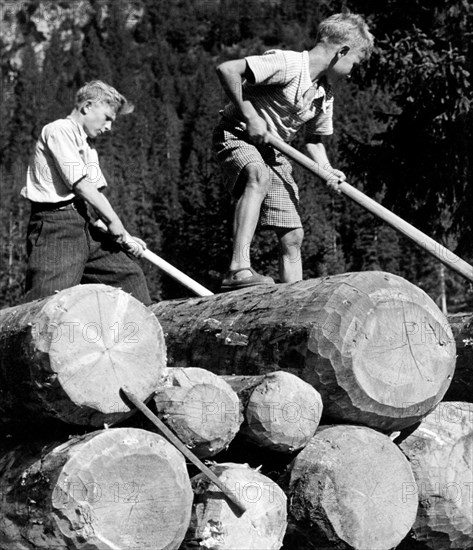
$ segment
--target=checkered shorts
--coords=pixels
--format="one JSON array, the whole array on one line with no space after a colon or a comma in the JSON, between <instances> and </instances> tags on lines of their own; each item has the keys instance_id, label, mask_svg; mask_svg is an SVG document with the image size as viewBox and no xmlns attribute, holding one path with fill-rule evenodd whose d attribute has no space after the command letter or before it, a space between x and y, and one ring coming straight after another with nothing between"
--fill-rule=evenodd
<instances>
[{"instance_id":1,"label":"checkered shorts","mask_svg":"<svg viewBox=\"0 0 473 550\"><path fill-rule=\"evenodd\" d=\"M288 159L278 151L266 144L256 145L250 142L245 130L229 121L224 120L216 127L213 136L213 147L222 169L227 188L234 196L238 196L241 192L238 179L243 168L250 163L258 164L263 171L267 170L270 178L270 188L261 206L260 221L261 226L270 226L295 229L302 226L299 210L299 193L298 188L292 176L292 166Z\"/></svg>"}]
</instances>

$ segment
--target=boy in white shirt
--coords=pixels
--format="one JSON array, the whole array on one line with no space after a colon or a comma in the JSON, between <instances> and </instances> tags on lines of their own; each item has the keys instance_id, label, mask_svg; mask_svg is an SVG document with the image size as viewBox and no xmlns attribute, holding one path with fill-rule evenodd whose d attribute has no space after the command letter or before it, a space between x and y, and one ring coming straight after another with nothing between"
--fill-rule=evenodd
<instances>
[{"instance_id":1,"label":"boy in white shirt","mask_svg":"<svg viewBox=\"0 0 473 550\"><path fill-rule=\"evenodd\" d=\"M20 194L31 202L31 212L27 240L28 264L26 278L26 301L51 295L56 291L82 283L101 283L120 287L147 305L151 302L145 278L141 269L127 254L138 257L142 255L145 244L139 239L131 237L102 191L108 185L99 165L97 153L88 141L110 130L116 116L133 112L133 106L114 88L100 81L92 81L77 91L75 108L67 118L54 121L44 127L38 140L28 169L26 185ZM107 233L98 228L97 217L106 225Z\"/></svg>"}]
</instances>

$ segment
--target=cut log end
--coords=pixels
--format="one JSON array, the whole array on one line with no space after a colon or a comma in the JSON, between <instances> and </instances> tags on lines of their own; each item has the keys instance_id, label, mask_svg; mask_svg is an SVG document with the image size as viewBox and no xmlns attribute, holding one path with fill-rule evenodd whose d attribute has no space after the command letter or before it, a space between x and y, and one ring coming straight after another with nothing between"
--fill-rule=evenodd
<instances>
[{"instance_id":1,"label":"cut log end","mask_svg":"<svg viewBox=\"0 0 473 550\"><path fill-rule=\"evenodd\" d=\"M316 544L359 549L375 548L379 550L387 550L396 546L406 536L416 517L417 503L414 499L403 500L403 488L414 479L408 462L396 446L385 436L368 428L349 426L322 427L291 464L289 485L290 503L290 516L296 527Z\"/></svg>"},{"instance_id":2,"label":"cut log end","mask_svg":"<svg viewBox=\"0 0 473 550\"><path fill-rule=\"evenodd\" d=\"M276 550L281 548L287 524L286 509L286 497L281 489L270 479L245 465L228 463L216 465L212 468L214 472L225 485L230 488L247 507L247 512L238 515L217 487L200 474L192 482L196 496L192 523L186 538L196 541L202 547L224 550L244 549L249 550Z\"/></svg>"},{"instance_id":3,"label":"cut log end","mask_svg":"<svg viewBox=\"0 0 473 550\"><path fill-rule=\"evenodd\" d=\"M356 348L353 355L354 375L363 386L368 395L376 396L383 405L401 408L413 403L425 402L437 394L439 387L444 386L445 391L450 379L447 377L452 374L450 358L452 336L447 322L435 317L427 310L419 304L400 300L389 300L377 304L375 309L371 312L358 336Z\"/></svg>"},{"instance_id":4,"label":"cut log end","mask_svg":"<svg viewBox=\"0 0 473 550\"><path fill-rule=\"evenodd\" d=\"M119 397L119 387L126 386L144 401L161 383L166 361L164 337L160 324L144 305L130 295L118 289L102 285L90 284L69 288L41 301L19 306L7 328L10 333L25 333L27 340L20 353L9 345L9 338L1 340L2 364L2 390L14 393L17 401L24 402L33 415L43 412L68 423L100 426L123 418L129 410ZM22 366L12 375L7 369L18 360ZM35 312L32 318L27 317L31 309ZM2 317L9 315L4 310ZM24 379L18 380L21 373Z\"/></svg>"},{"instance_id":5,"label":"cut log end","mask_svg":"<svg viewBox=\"0 0 473 550\"><path fill-rule=\"evenodd\" d=\"M353 274L352 280L338 287L324 306L325 312L313 328L309 341L309 348L323 358L318 369L312 366L314 359L309 360L303 378L313 383L324 397L326 384L334 383L320 369L329 357L338 385L347 393L347 397L335 394L326 396L324 403L327 414L339 420L347 419L387 431L401 429L414 423L433 408L445 394L451 381L455 364L455 343L447 320L429 297L420 289L396 276L372 272ZM351 372L345 369L351 363ZM352 415L353 408L359 411Z\"/></svg>"},{"instance_id":6,"label":"cut log end","mask_svg":"<svg viewBox=\"0 0 473 550\"><path fill-rule=\"evenodd\" d=\"M10 476L15 480L6 493L0 507L8 522L0 523L0 540L8 541L9 548L14 548L23 541L31 542L25 548L57 549L86 548L93 550L124 548L166 550L174 550L179 547L189 523L193 496L183 457L173 446L157 434L135 429L114 429L90 434L82 438L75 438L55 448L20 474Z\"/></svg>"},{"instance_id":7,"label":"cut log end","mask_svg":"<svg viewBox=\"0 0 473 550\"><path fill-rule=\"evenodd\" d=\"M245 422L242 427L242 434L255 444L279 452L292 452L303 448L314 435L319 424L322 413L322 401L319 393L311 386L296 376L286 372L279 371L262 377L254 377L254 384L249 391L251 377L236 377L235 386L240 388L241 393L251 393L244 399L245 411ZM225 377L232 387L232 377Z\"/></svg>"},{"instance_id":8,"label":"cut log end","mask_svg":"<svg viewBox=\"0 0 473 550\"><path fill-rule=\"evenodd\" d=\"M154 401L158 415L193 452L201 458L215 455L228 446L238 432L242 419L237 395L226 383L218 379L217 375L198 369L188 369L195 371L203 371L195 379L205 380L205 383L189 383L190 372L186 376L186 383L184 387L176 386L162 388L155 394Z\"/></svg>"},{"instance_id":9,"label":"cut log end","mask_svg":"<svg viewBox=\"0 0 473 550\"><path fill-rule=\"evenodd\" d=\"M433 549L471 549L473 545L473 508L472 504L473 484L473 404L458 402L442 402L424 418L418 427L399 445L411 462L416 484L405 487L409 498L419 498L419 511L413 530L416 539Z\"/></svg>"}]
</instances>

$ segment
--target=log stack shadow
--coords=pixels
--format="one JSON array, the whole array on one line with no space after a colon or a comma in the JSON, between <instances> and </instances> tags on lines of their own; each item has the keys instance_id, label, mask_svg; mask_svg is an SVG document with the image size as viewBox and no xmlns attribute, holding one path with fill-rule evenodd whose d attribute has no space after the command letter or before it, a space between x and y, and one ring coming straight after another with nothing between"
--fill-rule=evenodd
<instances>
[{"instance_id":1,"label":"log stack shadow","mask_svg":"<svg viewBox=\"0 0 473 550\"><path fill-rule=\"evenodd\" d=\"M124 292L97 284L75 287L46 299L0 311L0 426L4 435L0 460L0 547L11 549L180 549L202 548L245 550L334 548L363 550L473 548L472 519L467 510L471 494L473 420L465 404L455 403L459 427L428 420L445 406L444 397L455 375L456 343L447 320L426 293L399 277L381 272L343 274L286 285L254 288L202 298L162 302L146 308ZM241 515L216 487L183 458L144 416L134 415L118 395L125 385L157 414L198 457L213 460L210 467L245 502L246 512ZM432 465L441 463L444 452L451 457L442 470L443 483L461 484L462 505L454 504L453 485L445 498L426 497L421 484L432 478ZM418 446L430 450L421 457ZM430 433L429 443L418 443Z\"/></svg>"}]
</instances>

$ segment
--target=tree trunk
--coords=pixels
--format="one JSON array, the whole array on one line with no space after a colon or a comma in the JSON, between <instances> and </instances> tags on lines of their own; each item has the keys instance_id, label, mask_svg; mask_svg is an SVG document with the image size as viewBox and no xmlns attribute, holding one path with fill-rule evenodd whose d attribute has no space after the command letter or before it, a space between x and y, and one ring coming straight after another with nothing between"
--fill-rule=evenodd
<instances>
[{"instance_id":1,"label":"tree trunk","mask_svg":"<svg viewBox=\"0 0 473 550\"><path fill-rule=\"evenodd\" d=\"M169 369L169 375L172 381L172 386L164 387L157 391L154 400L158 415L189 448L200 458L212 456L216 454L227 447L233 439L238 431L243 418L241 414L238 396L226 382L213 373L197 368L187 368L185 369Z\"/></svg>"},{"instance_id":2,"label":"tree trunk","mask_svg":"<svg viewBox=\"0 0 473 550\"><path fill-rule=\"evenodd\" d=\"M456 367L452 382L443 400L454 401L473 402L473 316L471 313L465 314L450 314L448 318L451 325L453 334L456 342L457 354Z\"/></svg>"},{"instance_id":3,"label":"tree trunk","mask_svg":"<svg viewBox=\"0 0 473 550\"><path fill-rule=\"evenodd\" d=\"M297 375L314 386L322 396L325 414L340 421L365 424L383 430L397 430L413 424L439 402L450 383L455 364L455 344L447 321L433 301L421 290L400 277L380 272L351 273L296 283L252 288L203 298L162 302L151 306L166 332L170 366L186 366L203 367L220 374L258 375L281 369Z\"/></svg>"},{"instance_id":4,"label":"tree trunk","mask_svg":"<svg viewBox=\"0 0 473 550\"><path fill-rule=\"evenodd\" d=\"M257 445L281 452L292 452L303 448L313 436L319 424L322 412L322 401L319 393L311 386L296 376L286 372L279 371L266 375L252 377L246 376L229 376L223 377L237 393L243 405L245 421L241 429L241 434Z\"/></svg>"},{"instance_id":5,"label":"tree trunk","mask_svg":"<svg viewBox=\"0 0 473 550\"><path fill-rule=\"evenodd\" d=\"M413 528L415 538L434 550L465 549L473 549L473 405L468 403L454 402L441 402L399 446L410 460L414 474L415 483L405 487L406 498L418 498L420 503L418 515Z\"/></svg>"},{"instance_id":6,"label":"tree trunk","mask_svg":"<svg viewBox=\"0 0 473 550\"><path fill-rule=\"evenodd\" d=\"M5 452L0 460L1 485L3 492L0 504L0 547L10 550L129 550L173 550L178 548L189 525L193 496L184 458L173 446L160 436L146 431L128 428L118 428L91 433L38 453L28 451L25 446Z\"/></svg>"},{"instance_id":7,"label":"tree trunk","mask_svg":"<svg viewBox=\"0 0 473 550\"><path fill-rule=\"evenodd\" d=\"M46 415L68 423L100 426L123 418L129 410L119 397L119 388L125 384L140 398L145 399L160 386L166 359L164 337L159 323L144 305L119 289L95 284L78 286L64 290L50 297L0 311L0 420L39 420Z\"/></svg>"},{"instance_id":8,"label":"tree trunk","mask_svg":"<svg viewBox=\"0 0 473 550\"><path fill-rule=\"evenodd\" d=\"M415 482L410 465L400 451L388 437L366 427L341 425L319 428L317 433L291 464L288 493L290 504L289 514L290 522L317 547L333 547L338 549L375 550L388 550L398 545L407 534L416 519L417 499L403 500L403 488L408 484Z\"/></svg>"},{"instance_id":9,"label":"tree trunk","mask_svg":"<svg viewBox=\"0 0 473 550\"><path fill-rule=\"evenodd\" d=\"M287 522L286 497L281 489L270 479L245 465L229 463L215 465L212 469L216 474L230 489L235 491L241 500L248 507L244 514L235 513L234 509L214 484L201 474L192 479L192 484L195 494L195 500L190 528L186 536L186 541L181 550L189 550L196 547L223 550L276 550L281 548Z\"/></svg>"}]
</instances>

